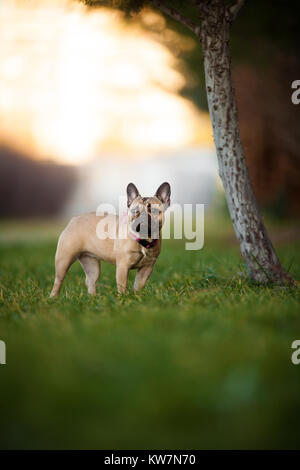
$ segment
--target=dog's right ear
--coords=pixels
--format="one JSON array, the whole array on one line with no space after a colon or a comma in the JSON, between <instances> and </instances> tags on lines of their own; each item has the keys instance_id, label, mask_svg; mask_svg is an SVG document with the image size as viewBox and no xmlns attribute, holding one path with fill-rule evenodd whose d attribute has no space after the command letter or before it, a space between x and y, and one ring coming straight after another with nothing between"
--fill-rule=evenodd
<instances>
[{"instance_id":1,"label":"dog's right ear","mask_svg":"<svg viewBox=\"0 0 300 470\"><path fill-rule=\"evenodd\" d=\"M134 184L133 183L129 183L127 187L127 206L129 207L135 198L136 199L139 195L139 194L138 190Z\"/></svg>"},{"instance_id":2,"label":"dog's right ear","mask_svg":"<svg viewBox=\"0 0 300 470\"><path fill-rule=\"evenodd\" d=\"M161 184L156 192L155 196L163 203L165 211L170 205L170 201L171 191L170 184L167 182L165 182Z\"/></svg>"}]
</instances>

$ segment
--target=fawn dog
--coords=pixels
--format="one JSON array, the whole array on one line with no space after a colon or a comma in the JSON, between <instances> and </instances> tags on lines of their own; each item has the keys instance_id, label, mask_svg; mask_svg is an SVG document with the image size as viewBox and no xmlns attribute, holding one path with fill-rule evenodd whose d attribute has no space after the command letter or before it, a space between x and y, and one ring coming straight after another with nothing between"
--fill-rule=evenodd
<instances>
[{"instance_id":1,"label":"fawn dog","mask_svg":"<svg viewBox=\"0 0 300 470\"><path fill-rule=\"evenodd\" d=\"M141 197L135 185L131 182L127 187L127 210L122 217L110 214L98 216L95 212L73 217L59 238L55 259L56 276L50 297L57 297L68 269L77 259L81 264L86 276L86 284L89 294L96 295L96 283L100 275L100 261L105 261L116 265L116 278L118 293L126 292L129 269L137 269L134 285L134 291L144 287L152 271L161 250L161 231L164 220L164 212L169 207L171 190L169 183L165 182L160 185L153 197ZM114 229L115 237L103 237L99 233L99 222L101 227L108 226Z\"/></svg>"}]
</instances>

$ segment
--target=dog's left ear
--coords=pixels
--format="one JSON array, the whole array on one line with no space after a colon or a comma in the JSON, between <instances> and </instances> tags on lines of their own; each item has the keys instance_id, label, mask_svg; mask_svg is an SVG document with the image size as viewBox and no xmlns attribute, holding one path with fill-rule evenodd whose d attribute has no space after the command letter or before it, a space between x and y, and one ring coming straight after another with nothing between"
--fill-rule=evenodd
<instances>
[{"instance_id":1,"label":"dog's left ear","mask_svg":"<svg viewBox=\"0 0 300 470\"><path fill-rule=\"evenodd\" d=\"M135 185L133 183L129 183L127 187L127 206L129 207L133 201L135 199L139 196L139 192Z\"/></svg>"},{"instance_id":2,"label":"dog's left ear","mask_svg":"<svg viewBox=\"0 0 300 470\"><path fill-rule=\"evenodd\" d=\"M170 205L170 201L171 191L170 184L167 182L165 182L161 184L155 194L155 195L164 205L164 209L166 210Z\"/></svg>"}]
</instances>

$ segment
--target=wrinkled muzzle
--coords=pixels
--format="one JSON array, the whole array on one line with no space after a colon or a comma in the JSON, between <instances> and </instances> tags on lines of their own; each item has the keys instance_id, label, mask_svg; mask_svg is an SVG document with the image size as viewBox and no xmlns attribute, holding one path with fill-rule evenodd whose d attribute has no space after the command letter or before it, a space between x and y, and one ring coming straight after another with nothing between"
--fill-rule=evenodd
<instances>
[{"instance_id":1,"label":"wrinkled muzzle","mask_svg":"<svg viewBox=\"0 0 300 470\"><path fill-rule=\"evenodd\" d=\"M131 228L141 239L145 239L150 238L155 239L159 238L159 232L160 228L159 223L159 217L153 217L145 211L135 218L131 224Z\"/></svg>"}]
</instances>

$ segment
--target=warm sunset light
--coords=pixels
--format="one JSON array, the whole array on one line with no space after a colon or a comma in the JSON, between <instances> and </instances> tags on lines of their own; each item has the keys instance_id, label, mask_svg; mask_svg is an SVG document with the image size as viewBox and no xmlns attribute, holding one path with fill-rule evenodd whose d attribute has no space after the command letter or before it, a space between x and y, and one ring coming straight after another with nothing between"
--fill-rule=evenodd
<instances>
[{"instance_id":1,"label":"warm sunset light","mask_svg":"<svg viewBox=\"0 0 300 470\"><path fill-rule=\"evenodd\" d=\"M193 104L177 94L184 87L185 80L177 61L167 47L157 41L137 23L126 23L118 12L105 9L90 9L76 1L15 1L3 0L0 5L0 118L1 122L0 137L1 142L38 158L51 158L68 163L81 163L101 154L103 150L142 156L154 151L170 150L194 144L207 144L211 142L211 129L207 115L198 111ZM164 21L162 17L149 11L144 13L145 23L153 21Z\"/></svg>"}]
</instances>

